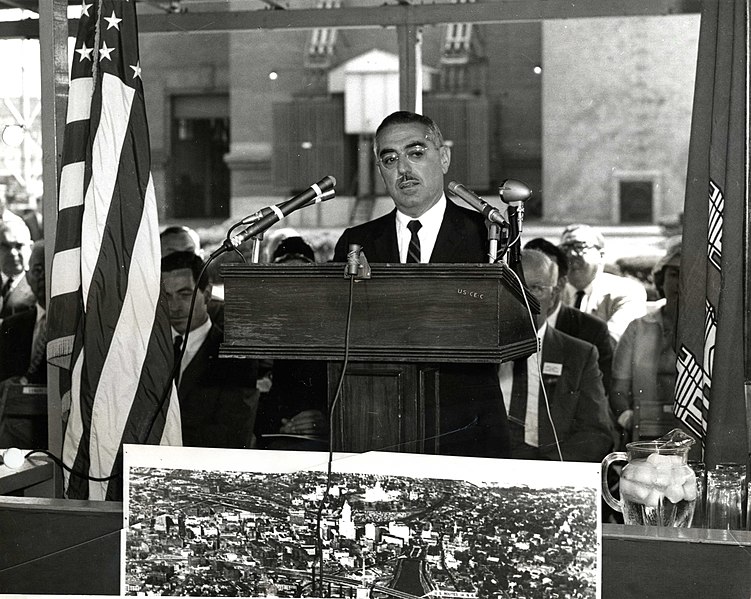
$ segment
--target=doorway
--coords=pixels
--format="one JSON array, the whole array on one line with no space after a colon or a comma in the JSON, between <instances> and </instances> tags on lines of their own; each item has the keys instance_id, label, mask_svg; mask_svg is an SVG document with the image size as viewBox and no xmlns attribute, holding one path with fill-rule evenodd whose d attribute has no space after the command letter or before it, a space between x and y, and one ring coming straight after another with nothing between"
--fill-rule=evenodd
<instances>
[{"instance_id":1,"label":"doorway","mask_svg":"<svg viewBox=\"0 0 751 599\"><path fill-rule=\"evenodd\" d=\"M230 127L228 111L228 97L223 95L203 96L178 96L173 98L173 106L171 128L171 154L169 174L170 201L168 211L173 218L192 219L200 218L225 219L230 215L230 172L223 158L229 151Z\"/></svg>"}]
</instances>

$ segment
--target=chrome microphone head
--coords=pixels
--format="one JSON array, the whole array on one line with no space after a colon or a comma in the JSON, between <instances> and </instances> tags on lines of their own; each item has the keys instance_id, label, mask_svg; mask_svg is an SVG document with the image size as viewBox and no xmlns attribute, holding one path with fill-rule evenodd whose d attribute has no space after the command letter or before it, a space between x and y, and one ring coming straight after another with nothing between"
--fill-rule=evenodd
<instances>
[{"instance_id":1,"label":"chrome microphone head","mask_svg":"<svg viewBox=\"0 0 751 599\"><path fill-rule=\"evenodd\" d=\"M519 180L511 179L506 179L499 188L499 193L501 200L508 204L521 204L530 198L532 194L532 191L527 184Z\"/></svg>"}]
</instances>

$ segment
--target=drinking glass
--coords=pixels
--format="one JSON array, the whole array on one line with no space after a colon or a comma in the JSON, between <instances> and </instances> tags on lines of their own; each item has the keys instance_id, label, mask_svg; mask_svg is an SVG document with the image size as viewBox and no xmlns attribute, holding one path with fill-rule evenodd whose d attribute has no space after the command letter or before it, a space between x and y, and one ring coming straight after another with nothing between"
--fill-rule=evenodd
<instances>
[{"instance_id":1,"label":"drinking glass","mask_svg":"<svg viewBox=\"0 0 751 599\"><path fill-rule=\"evenodd\" d=\"M707 476L705 462L695 461L689 461L688 465L694 472L696 477L697 495L694 511L693 519L691 525L692 528L703 528L706 523L706 492Z\"/></svg>"},{"instance_id":2,"label":"drinking glass","mask_svg":"<svg viewBox=\"0 0 751 599\"><path fill-rule=\"evenodd\" d=\"M717 465L708 471L707 479L706 519L708 528L738 530L742 529L742 504L743 488L745 484L745 465L726 463Z\"/></svg>"}]
</instances>

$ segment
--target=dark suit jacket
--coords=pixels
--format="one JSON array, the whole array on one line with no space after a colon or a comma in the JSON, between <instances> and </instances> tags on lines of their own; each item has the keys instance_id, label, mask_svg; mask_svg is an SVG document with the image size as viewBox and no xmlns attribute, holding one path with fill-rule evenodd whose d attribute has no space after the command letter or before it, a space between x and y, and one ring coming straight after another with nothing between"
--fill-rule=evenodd
<instances>
[{"instance_id":1,"label":"dark suit jacket","mask_svg":"<svg viewBox=\"0 0 751 599\"><path fill-rule=\"evenodd\" d=\"M24 375L28 369L31 356L32 343L37 314L37 307L32 309L17 313L2 320L0 327L0 381L10 377ZM28 382L38 384L46 384L46 367L39 368L38 377Z\"/></svg>"},{"instance_id":2,"label":"dark suit jacket","mask_svg":"<svg viewBox=\"0 0 751 599\"><path fill-rule=\"evenodd\" d=\"M37 309L35 305L32 309L23 311L3 319L0 325L0 382L13 377L20 377L26 373L30 363L34 329L36 323ZM5 428L0 439L0 447L44 448L48 446L46 417L22 417L6 417ZM34 376L27 381L34 384L46 384L47 374L46 364L43 363Z\"/></svg>"},{"instance_id":3,"label":"dark suit jacket","mask_svg":"<svg viewBox=\"0 0 751 599\"><path fill-rule=\"evenodd\" d=\"M554 423L564 460L571 461L601 461L612 447L612 431L601 373L597 364L598 354L596 347L548 326L543 343L541 369L547 364L561 364L561 375L546 374L543 369L542 380L548 398L551 416ZM540 453L543 458L554 460L559 459L552 427L544 405L544 398L540 392L539 433Z\"/></svg>"},{"instance_id":4,"label":"dark suit jacket","mask_svg":"<svg viewBox=\"0 0 751 599\"><path fill-rule=\"evenodd\" d=\"M459 455L479 457L510 457L510 440L507 420L495 364L441 364L439 374L440 428L439 453L446 455ZM477 212L463 208L448 200L446 210L430 260L431 263L470 263L487 262L487 229L484 217ZM374 263L400 263L395 221L396 209L383 217L345 230L335 246L334 261L344 262L350 243L360 244L368 261Z\"/></svg>"},{"instance_id":5,"label":"dark suit jacket","mask_svg":"<svg viewBox=\"0 0 751 599\"><path fill-rule=\"evenodd\" d=\"M240 448L250 448L258 395L256 388L257 360L218 358L219 347L223 337L223 331L214 324L206 339L185 369L179 380L178 394L181 411L183 442L185 446Z\"/></svg>"},{"instance_id":6,"label":"dark suit jacket","mask_svg":"<svg viewBox=\"0 0 751 599\"><path fill-rule=\"evenodd\" d=\"M431 263L470 263L487 262L487 230L484 217L478 213L461 207L448 200L446 210L430 260ZM345 230L335 246L334 262L345 262L349 244L356 243L362 246L365 255L369 262L380 263L400 263L395 221L396 217L396 209L382 217Z\"/></svg>"},{"instance_id":7,"label":"dark suit jacket","mask_svg":"<svg viewBox=\"0 0 751 599\"><path fill-rule=\"evenodd\" d=\"M561 305L555 328L564 333L592 344L597 348L599 356L598 364L603 377L603 383L606 393L609 393L611 382L614 345L606 322L595 316L565 305Z\"/></svg>"},{"instance_id":8,"label":"dark suit jacket","mask_svg":"<svg viewBox=\"0 0 751 599\"><path fill-rule=\"evenodd\" d=\"M36 304L36 299L24 275L20 274L21 279L16 285L5 299L0 298L0 318L5 318L11 315L34 308ZM5 274L1 278L4 284L6 280Z\"/></svg>"}]
</instances>

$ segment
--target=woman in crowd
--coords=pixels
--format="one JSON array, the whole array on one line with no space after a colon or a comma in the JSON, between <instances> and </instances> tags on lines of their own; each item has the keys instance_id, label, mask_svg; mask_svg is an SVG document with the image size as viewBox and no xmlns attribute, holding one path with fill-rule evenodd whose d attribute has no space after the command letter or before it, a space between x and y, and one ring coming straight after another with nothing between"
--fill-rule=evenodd
<instances>
[{"instance_id":1,"label":"woman in crowd","mask_svg":"<svg viewBox=\"0 0 751 599\"><path fill-rule=\"evenodd\" d=\"M614 355L612 369L611 403L615 407L619 425L624 428L633 439L658 437L681 424L672 414L672 409L676 370L675 335L677 320L681 247L679 240L670 245L666 255L658 261L653 270L654 284L662 299L658 303L656 309L630 323L618 343ZM640 411L635 419L635 408Z\"/></svg>"}]
</instances>

